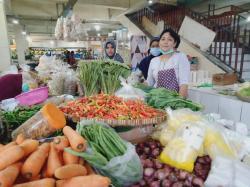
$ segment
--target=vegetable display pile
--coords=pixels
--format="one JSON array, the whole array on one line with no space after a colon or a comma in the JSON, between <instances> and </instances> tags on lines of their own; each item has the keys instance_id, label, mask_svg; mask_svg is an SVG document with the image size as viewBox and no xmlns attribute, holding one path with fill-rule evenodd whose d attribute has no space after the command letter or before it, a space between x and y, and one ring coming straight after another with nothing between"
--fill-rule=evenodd
<instances>
[{"instance_id":1,"label":"vegetable display pile","mask_svg":"<svg viewBox=\"0 0 250 187\"><path fill-rule=\"evenodd\" d=\"M122 120L139 119L143 118L147 119L157 117L163 114L163 112L157 110L144 104L142 101L136 100L126 100L126 101L119 97L105 94L99 94L99 95L88 97L84 97L77 100L68 102L66 105L61 107L61 109L64 113L69 115L74 118L87 118L110 119L115 119Z\"/></svg>"},{"instance_id":2,"label":"vegetable display pile","mask_svg":"<svg viewBox=\"0 0 250 187\"><path fill-rule=\"evenodd\" d=\"M47 143L43 143L39 145L39 141L31 139L25 139L20 134L15 141L5 145L0 145L0 186L7 187L11 186L16 187L67 187L71 186L78 187L107 187L111 184L110 178L97 175L86 161L79 157L70 154L63 149L69 147L77 151L84 151L86 147L86 140L70 127L66 126L63 130L65 136L59 136L54 138L53 142Z\"/></svg>"},{"instance_id":3,"label":"vegetable display pile","mask_svg":"<svg viewBox=\"0 0 250 187\"><path fill-rule=\"evenodd\" d=\"M11 132L17 128L26 121L30 118L40 110L42 106L38 105L30 107L21 107L13 111L5 111L0 113L0 116L2 119L3 124L1 128L0 126L0 141L3 142L9 142L11 139Z\"/></svg>"},{"instance_id":4,"label":"vegetable display pile","mask_svg":"<svg viewBox=\"0 0 250 187\"><path fill-rule=\"evenodd\" d=\"M130 75L130 71L129 67L120 63L118 63L114 61L92 61L90 62L82 62L80 63L79 72L80 83L81 85L84 89L85 96L88 96L97 94L101 92L109 94L113 93L121 86L120 83L119 76L126 78Z\"/></svg>"},{"instance_id":5,"label":"vegetable display pile","mask_svg":"<svg viewBox=\"0 0 250 187\"><path fill-rule=\"evenodd\" d=\"M123 155L126 151L126 146L123 140L111 129L100 125L93 124L87 126L77 125L77 130L88 142L93 151L92 153L82 152L84 153L71 152L73 151L66 149L71 153L75 155L80 156L81 156L92 165L97 167L104 166L113 158L117 156Z\"/></svg>"},{"instance_id":6,"label":"vegetable display pile","mask_svg":"<svg viewBox=\"0 0 250 187\"><path fill-rule=\"evenodd\" d=\"M127 186L134 183L139 181L142 176L142 165L133 145L121 139L121 137L111 128L102 124L95 123L90 121L87 125L79 124L77 126L77 131L88 141L89 147L85 152L77 152L70 149L65 150L74 155L82 157L103 175L108 176L111 180L113 185L117 187Z\"/></svg>"},{"instance_id":7,"label":"vegetable display pile","mask_svg":"<svg viewBox=\"0 0 250 187\"><path fill-rule=\"evenodd\" d=\"M170 166L162 163L157 160L157 156L158 157L163 148L158 141L150 140L145 142L137 144L136 150L140 157L144 169L144 173L143 178L140 182L135 184L129 187L141 187L145 186L154 187L173 187L186 186L190 187L194 186L195 187L203 187L206 179L210 170L211 164L211 160L208 156L200 157L196 160L195 167L193 173L190 173L186 171L177 169Z\"/></svg>"},{"instance_id":8,"label":"vegetable display pile","mask_svg":"<svg viewBox=\"0 0 250 187\"><path fill-rule=\"evenodd\" d=\"M146 96L146 100L147 104L155 108L164 109L168 107L170 107L174 110L182 108L189 108L194 111L198 111L202 109L203 107L203 106L197 103L195 103L190 100L182 98L179 94L173 91L168 90L164 88L154 88L156 89L151 89Z\"/></svg>"}]
</instances>

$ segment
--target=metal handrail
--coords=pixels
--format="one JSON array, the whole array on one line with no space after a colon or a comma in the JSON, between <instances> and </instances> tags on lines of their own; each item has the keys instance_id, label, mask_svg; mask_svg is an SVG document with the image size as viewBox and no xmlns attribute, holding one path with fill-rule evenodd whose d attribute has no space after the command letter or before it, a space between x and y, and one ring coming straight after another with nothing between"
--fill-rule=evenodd
<instances>
[{"instance_id":1,"label":"metal handrail","mask_svg":"<svg viewBox=\"0 0 250 187\"><path fill-rule=\"evenodd\" d=\"M207 17L184 7L180 7L161 15L156 11L152 12L146 8L139 10L139 11L129 15L132 19L138 23L142 23L143 16L145 16L154 23L157 24L159 20L164 20L164 28L170 27L178 32L179 29L183 20L186 15L190 17L196 21L202 24L217 33L214 42L214 47L211 45L208 51L209 53L219 59L221 62L234 69L235 72L238 72L240 79L244 68L243 64L244 62L244 55L248 48L250 48L250 30L248 30L244 27L240 25L241 20L245 20L244 17L234 12L230 15L219 17L219 19L210 19ZM233 48L236 51L233 54ZM239 60L239 55L242 57ZM238 67L238 62L240 63Z\"/></svg>"}]
</instances>

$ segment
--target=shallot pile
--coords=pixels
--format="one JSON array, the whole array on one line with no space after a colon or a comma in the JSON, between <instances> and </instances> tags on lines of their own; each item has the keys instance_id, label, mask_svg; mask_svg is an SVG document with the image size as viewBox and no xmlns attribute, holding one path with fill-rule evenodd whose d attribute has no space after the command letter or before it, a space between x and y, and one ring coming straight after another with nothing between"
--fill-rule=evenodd
<instances>
[{"instance_id":1,"label":"shallot pile","mask_svg":"<svg viewBox=\"0 0 250 187\"><path fill-rule=\"evenodd\" d=\"M139 182L129 187L188 187L200 187L204 186L204 182L208 175L211 165L211 160L209 156L199 157L196 161L193 173L190 173L186 171L174 168L166 164L160 163L157 159L161 152L163 148L158 141L152 140L145 141L147 142L140 143L136 145L136 150L141 160L144 170L143 175L143 179Z\"/></svg>"}]
</instances>

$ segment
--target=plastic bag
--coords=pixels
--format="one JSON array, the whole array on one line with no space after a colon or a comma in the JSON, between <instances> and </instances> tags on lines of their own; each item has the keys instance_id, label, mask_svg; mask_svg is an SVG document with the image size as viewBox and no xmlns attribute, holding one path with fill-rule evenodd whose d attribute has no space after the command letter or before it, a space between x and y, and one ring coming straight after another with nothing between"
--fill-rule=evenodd
<instances>
[{"instance_id":1,"label":"plastic bag","mask_svg":"<svg viewBox=\"0 0 250 187\"><path fill-rule=\"evenodd\" d=\"M72 70L68 72L67 73L65 77L64 86L64 94L73 95L73 96L76 95L77 83L77 79L74 71Z\"/></svg>"},{"instance_id":2,"label":"plastic bag","mask_svg":"<svg viewBox=\"0 0 250 187\"><path fill-rule=\"evenodd\" d=\"M62 40L63 38L63 17L61 17L57 19L57 21L55 29L55 38L58 40Z\"/></svg>"},{"instance_id":3,"label":"plastic bag","mask_svg":"<svg viewBox=\"0 0 250 187\"><path fill-rule=\"evenodd\" d=\"M217 157L218 156L222 156L232 158L236 158L236 153L230 144L230 143L227 136L225 135L224 130L225 128L217 124L208 123L203 127L206 128L206 132L204 142L204 148L206 153L213 159Z\"/></svg>"},{"instance_id":4,"label":"plastic bag","mask_svg":"<svg viewBox=\"0 0 250 187\"><path fill-rule=\"evenodd\" d=\"M121 88L117 91L115 93L116 96L121 97L125 99L139 99L144 100L144 98L146 93L139 89L135 88L131 85L127 83L126 84L126 80L124 78L120 77L120 81L121 81L122 88Z\"/></svg>"},{"instance_id":5,"label":"plastic bag","mask_svg":"<svg viewBox=\"0 0 250 187\"><path fill-rule=\"evenodd\" d=\"M5 111L14 111L17 106L18 106L19 102L14 98L9 98L11 99L6 99L1 101L0 106L1 109Z\"/></svg>"},{"instance_id":6,"label":"plastic bag","mask_svg":"<svg viewBox=\"0 0 250 187\"><path fill-rule=\"evenodd\" d=\"M223 187L234 187L232 186L233 182L233 164L232 160L224 157L216 157L212 162L212 166L209 174L208 177L205 182L205 186L208 187L222 186Z\"/></svg>"},{"instance_id":7,"label":"plastic bag","mask_svg":"<svg viewBox=\"0 0 250 187\"><path fill-rule=\"evenodd\" d=\"M56 95L62 95L64 92L64 88L65 74L63 73L57 73L52 76L52 81L51 79L48 83L49 89L50 94L58 96Z\"/></svg>"},{"instance_id":8,"label":"plastic bag","mask_svg":"<svg viewBox=\"0 0 250 187\"><path fill-rule=\"evenodd\" d=\"M105 166L95 166L95 169L103 175L107 176L112 179L112 184L117 187L128 186L136 182L140 181L141 177L142 179L143 169L138 154L136 153L135 146L130 143L125 141L126 147L127 145L127 150L125 154L123 155L112 158ZM91 125L94 123L99 125L103 125L109 128L110 128L107 124L100 122L96 122L89 120L82 120L79 125ZM87 152L91 153L93 151L92 149L88 147Z\"/></svg>"},{"instance_id":9,"label":"plastic bag","mask_svg":"<svg viewBox=\"0 0 250 187\"><path fill-rule=\"evenodd\" d=\"M12 66L8 66L10 67L6 70L2 72L1 73L0 75L3 76L9 74L18 74L18 70L16 66L17 65L10 65Z\"/></svg>"},{"instance_id":10,"label":"plastic bag","mask_svg":"<svg viewBox=\"0 0 250 187\"><path fill-rule=\"evenodd\" d=\"M160 160L164 163L168 164L179 169L182 169L187 171L192 172L194 167L194 163L200 153L200 151L202 148L202 144L204 139L205 131L205 130L196 123L188 123L188 122L184 124L176 131L174 138L170 141L169 142L160 155Z\"/></svg>"},{"instance_id":11,"label":"plastic bag","mask_svg":"<svg viewBox=\"0 0 250 187\"><path fill-rule=\"evenodd\" d=\"M226 157L216 157L212 162L212 166L210 172L206 181L205 182L205 186L208 187L220 186L225 187L248 187L249 185L250 167L236 160L231 159Z\"/></svg>"}]
</instances>

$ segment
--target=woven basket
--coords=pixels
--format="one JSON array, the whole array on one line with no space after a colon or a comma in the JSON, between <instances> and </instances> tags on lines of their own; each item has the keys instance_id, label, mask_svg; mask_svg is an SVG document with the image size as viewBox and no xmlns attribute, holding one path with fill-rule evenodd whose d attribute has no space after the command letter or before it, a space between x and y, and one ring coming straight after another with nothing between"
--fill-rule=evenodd
<instances>
[{"instance_id":1,"label":"woven basket","mask_svg":"<svg viewBox=\"0 0 250 187\"><path fill-rule=\"evenodd\" d=\"M144 119L125 120L107 119L89 118L77 118L73 116L70 116L66 114L65 115L74 122L79 122L81 120L93 120L102 122L106 123L111 126L113 127L126 126L136 127L137 126L144 126L148 125L157 124L161 123L167 119L167 117L166 113L161 114L163 115L154 118Z\"/></svg>"}]
</instances>

